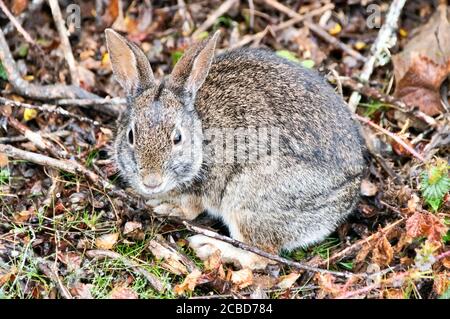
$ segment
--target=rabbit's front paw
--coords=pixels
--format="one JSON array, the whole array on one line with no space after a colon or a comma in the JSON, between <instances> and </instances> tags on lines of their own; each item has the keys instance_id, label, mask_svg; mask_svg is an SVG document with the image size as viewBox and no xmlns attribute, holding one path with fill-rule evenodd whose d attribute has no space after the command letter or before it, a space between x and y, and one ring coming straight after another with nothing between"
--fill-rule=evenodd
<instances>
[{"instance_id":1,"label":"rabbit's front paw","mask_svg":"<svg viewBox=\"0 0 450 319\"><path fill-rule=\"evenodd\" d=\"M157 214L163 216L177 217L181 218L185 218L185 216L182 209L178 206L168 203L163 203L153 208L153 211Z\"/></svg>"}]
</instances>

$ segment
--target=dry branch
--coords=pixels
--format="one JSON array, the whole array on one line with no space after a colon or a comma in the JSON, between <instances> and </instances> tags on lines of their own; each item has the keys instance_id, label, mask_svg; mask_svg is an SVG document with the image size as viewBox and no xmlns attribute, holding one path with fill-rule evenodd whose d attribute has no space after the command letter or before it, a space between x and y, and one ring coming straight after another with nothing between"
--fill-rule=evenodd
<instances>
[{"instance_id":1,"label":"dry branch","mask_svg":"<svg viewBox=\"0 0 450 319\"><path fill-rule=\"evenodd\" d=\"M99 176L92 172L88 170L80 164L74 161L70 160L60 160L56 159L40 154L22 150L9 145L0 144L0 153L3 153L10 157L29 161L33 163L45 166L48 166L62 170L75 174L81 173L94 183L98 183L100 178Z\"/></svg>"},{"instance_id":2,"label":"dry branch","mask_svg":"<svg viewBox=\"0 0 450 319\"><path fill-rule=\"evenodd\" d=\"M27 126L8 114L3 108L0 108L0 114L4 116L8 119L8 123L18 131L28 140L32 143L38 148L42 150L47 151L53 156L58 157L66 157L67 153L64 151L59 151L52 143L48 141L40 134L29 129Z\"/></svg>"},{"instance_id":3,"label":"dry branch","mask_svg":"<svg viewBox=\"0 0 450 319\"><path fill-rule=\"evenodd\" d=\"M13 58L2 30L0 30L0 60L1 60L8 77L9 82L17 93L33 99L42 100L48 100L70 98L87 98L94 99L99 97L78 87L73 85L63 85L59 84L51 85L38 85L29 83L22 78L18 70L16 63Z\"/></svg>"},{"instance_id":4,"label":"dry branch","mask_svg":"<svg viewBox=\"0 0 450 319\"><path fill-rule=\"evenodd\" d=\"M408 105L401 100L392 96L381 93L380 91L374 88L365 85L354 80L350 78L340 78L340 83L345 86L367 97L375 99L380 101L384 103L390 104L397 107L399 111L415 116L418 119L426 123L432 127L437 127L437 123L434 118L422 112L415 107L410 105Z\"/></svg>"},{"instance_id":5,"label":"dry branch","mask_svg":"<svg viewBox=\"0 0 450 319\"><path fill-rule=\"evenodd\" d=\"M260 249L246 244L226 236L221 235L215 232L205 228L196 226L186 221L181 222L186 226L188 230L228 243L236 247L256 254L269 259L286 265L293 268L301 270L314 272L319 273L324 273L331 274L335 276L348 278L352 278L356 276L366 278L368 275L364 273L359 274L355 274L348 272L343 272L331 271L315 267L305 264L289 260L278 255L268 253Z\"/></svg>"},{"instance_id":6,"label":"dry branch","mask_svg":"<svg viewBox=\"0 0 450 319\"><path fill-rule=\"evenodd\" d=\"M145 277L151 286L160 293L162 293L166 290L170 289L170 287L164 283L160 281L157 277L141 267L136 263L115 252L106 250L90 250L86 252L87 256L91 258L109 258L120 261L127 267L132 268L140 274Z\"/></svg>"},{"instance_id":7,"label":"dry branch","mask_svg":"<svg viewBox=\"0 0 450 319\"><path fill-rule=\"evenodd\" d=\"M36 46L36 43L29 34L21 25L18 21L12 14L3 1L4 0L0 0L0 7L1 9L5 14L17 30L23 36L25 40L33 46Z\"/></svg>"},{"instance_id":8,"label":"dry branch","mask_svg":"<svg viewBox=\"0 0 450 319\"><path fill-rule=\"evenodd\" d=\"M278 25L271 27L270 26L262 31L255 34L245 36L238 42L230 47L230 49L238 48L247 44L261 39L268 33L269 29L273 32L277 32L308 19L318 15L320 15L329 10L333 10L334 6L333 4L327 4L322 7L311 11L306 14L298 16L287 21L283 22Z\"/></svg>"},{"instance_id":9,"label":"dry branch","mask_svg":"<svg viewBox=\"0 0 450 319\"><path fill-rule=\"evenodd\" d=\"M19 107L31 109L35 109L40 111L48 113L52 113L68 117L74 118L82 122L86 122L96 126L100 126L100 123L94 120L72 113L71 113L64 109L56 106L47 104L40 106L30 104L11 100L0 96L0 104L6 105L14 107Z\"/></svg>"},{"instance_id":10,"label":"dry branch","mask_svg":"<svg viewBox=\"0 0 450 319\"><path fill-rule=\"evenodd\" d=\"M39 269L43 273L50 279L54 282L57 288L61 295L64 299L73 299L73 298L68 289L64 285L60 277L57 272L52 265L49 265L49 263L40 258L37 264Z\"/></svg>"},{"instance_id":11,"label":"dry branch","mask_svg":"<svg viewBox=\"0 0 450 319\"><path fill-rule=\"evenodd\" d=\"M68 65L71 77L72 84L79 86L80 82L78 72L69 39L68 38L68 32L65 26L65 22L62 16L62 14L57 0L48 0L49 6L50 6L54 21L60 37L62 47L66 61Z\"/></svg>"},{"instance_id":12,"label":"dry branch","mask_svg":"<svg viewBox=\"0 0 450 319\"><path fill-rule=\"evenodd\" d=\"M401 138L397 135L385 129L374 123L370 120L357 114L352 115L360 121L378 130L391 138L396 142L399 144L412 155L423 163L425 162L425 158L420 154L416 151Z\"/></svg>"},{"instance_id":13,"label":"dry branch","mask_svg":"<svg viewBox=\"0 0 450 319\"><path fill-rule=\"evenodd\" d=\"M205 20L201 26L192 34L193 38L197 38L199 34L205 31L215 23L218 18L224 14L234 6L239 0L227 0L221 4L212 14L208 16L207 20Z\"/></svg>"},{"instance_id":14,"label":"dry branch","mask_svg":"<svg viewBox=\"0 0 450 319\"><path fill-rule=\"evenodd\" d=\"M366 238L359 240L350 246L338 252L326 259L317 264L315 263L312 264L313 266L324 267L337 261L341 260L346 257L347 257L360 250L364 245L369 243L378 238L382 234L387 234L391 231L405 222L405 218L401 218L403 219L398 220Z\"/></svg>"},{"instance_id":15,"label":"dry branch","mask_svg":"<svg viewBox=\"0 0 450 319\"><path fill-rule=\"evenodd\" d=\"M313 32L327 42L345 52L356 59L364 62L368 59L359 53L329 34L328 32L318 25L313 23L309 21L304 21L303 24L307 27ZM302 15L298 14L297 12L282 4L275 0L264 0L265 3L270 6L289 16L291 18L295 18L302 19Z\"/></svg>"},{"instance_id":16,"label":"dry branch","mask_svg":"<svg viewBox=\"0 0 450 319\"><path fill-rule=\"evenodd\" d=\"M386 17L386 21L379 31L377 38L371 48L371 57L366 61L359 79L363 82L368 82L376 63L379 61L381 54L393 46L396 41L396 36L395 32L397 28L398 19L405 4L406 0L393 0ZM349 103L350 108L354 113L359 102L361 97L358 92L353 92L350 98Z\"/></svg>"},{"instance_id":17,"label":"dry branch","mask_svg":"<svg viewBox=\"0 0 450 319\"><path fill-rule=\"evenodd\" d=\"M0 59L7 75L9 83L12 85L14 91L21 95L25 96L29 98L44 101L64 99L88 99L92 101L96 99L103 100L96 95L89 92L75 85L64 85L60 84L50 85L40 85L29 83L23 79L20 74L16 63L11 53L7 42L1 29L0 30ZM108 104L99 103L90 105L94 110L110 115L117 116L120 110Z\"/></svg>"}]
</instances>

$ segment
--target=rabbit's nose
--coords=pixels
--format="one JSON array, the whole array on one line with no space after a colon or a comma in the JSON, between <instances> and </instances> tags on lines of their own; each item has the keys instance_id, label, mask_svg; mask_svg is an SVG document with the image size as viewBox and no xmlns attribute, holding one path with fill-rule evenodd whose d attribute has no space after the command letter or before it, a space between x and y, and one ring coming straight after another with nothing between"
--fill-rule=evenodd
<instances>
[{"instance_id":1,"label":"rabbit's nose","mask_svg":"<svg viewBox=\"0 0 450 319\"><path fill-rule=\"evenodd\" d=\"M162 178L161 174L157 173L150 173L143 177L143 183L146 187L151 188L155 188L162 184Z\"/></svg>"}]
</instances>

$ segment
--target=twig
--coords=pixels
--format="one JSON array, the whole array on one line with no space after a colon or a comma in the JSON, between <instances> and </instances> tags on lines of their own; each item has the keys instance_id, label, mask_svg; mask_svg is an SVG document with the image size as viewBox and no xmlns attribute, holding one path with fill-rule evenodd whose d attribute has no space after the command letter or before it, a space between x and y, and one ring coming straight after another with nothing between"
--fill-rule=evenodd
<instances>
[{"instance_id":1,"label":"twig","mask_svg":"<svg viewBox=\"0 0 450 319\"><path fill-rule=\"evenodd\" d=\"M24 136L21 135L19 136L0 137L0 144L13 143L23 142L29 140ZM45 138L49 138L52 139L56 137L65 137L70 135L72 133L69 131L65 130L63 131L58 131L50 133L44 133L41 135Z\"/></svg>"},{"instance_id":2,"label":"twig","mask_svg":"<svg viewBox=\"0 0 450 319\"><path fill-rule=\"evenodd\" d=\"M82 122L86 122L99 127L100 123L94 120L72 113L71 113L64 109L55 105L45 104L41 106L31 105L31 104L15 101L2 97L0 97L0 104L6 105L14 107L19 107L31 109L35 109L40 111L49 113L53 113L64 116L74 118Z\"/></svg>"},{"instance_id":3,"label":"twig","mask_svg":"<svg viewBox=\"0 0 450 319\"><path fill-rule=\"evenodd\" d=\"M300 15L287 21L283 22L278 25L272 27L270 26L259 32L255 34L245 36L238 42L229 48L232 49L238 48L247 44L254 41L262 39L268 32L270 27L271 32L277 32L289 27L295 24L303 21L303 20L311 18L317 15L321 15L324 12L330 10L334 8L334 4L327 4L322 7L311 11L304 15Z\"/></svg>"},{"instance_id":4,"label":"twig","mask_svg":"<svg viewBox=\"0 0 450 319\"><path fill-rule=\"evenodd\" d=\"M375 283L368 286L352 291L347 292L343 294L337 296L335 299L348 299L362 294L367 293L375 289L380 287L380 283Z\"/></svg>"},{"instance_id":5,"label":"twig","mask_svg":"<svg viewBox=\"0 0 450 319\"><path fill-rule=\"evenodd\" d=\"M62 47L66 61L68 65L71 77L72 84L79 86L80 80L78 72L72 50L68 37L68 32L65 26L65 23L57 0L48 0L49 6L50 6L54 21L60 37Z\"/></svg>"},{"instance_id":6,"label":"twig","mask_svg":"<svg viewBox=\"0 0 450 319\"><path fill-rule=\"evenodd\" d=\"M108 189L109 194L112 194L135 204L138 202L138 201L133 194L127 193L114 185L109 181L89 170L79 163L72 160L60 160L36 153L22 150L9 145L0 144L0 153L3 153L10 157L21 159L43 166L48 166L75 174L79 173L85 176L89 180L103 189Z\"/></svg>"},{"instance_id":7,"label":"twig","mask_svg":"<svg viewBox=\"0 0 450 319\"><path fill-rule=\"evenodd\" d=\"M397 25L401 12L405 4L406 0L394 0L391 4L386 17L386 21L379 31L377 38L371 48L371 57L366 61L359 79L363 82L368 82L376 63L379 61L381 54L393 46L396 41L396 36L395 32L398 26ZM361 97L358 92L353 92L350 98L349 103L350 108L354 113Z\"/></svg>"},{"instance_id":8,"label":"twig","mask_svg":"<svg viewBox=\"0 0 450 319\"><path fill-rule=\"evenodd\" d=\"M359 274L356 274L348 272L343 272L331 271L311 266L301 263L289 260L277 255L269 253L257 248L231 238L226 236L221 235L213 231L206 229L202 227L195 226L191 224L186 221L182 221L183 225L185 225L187 229L196 233L200 234L219 240L223 241L241 249L254 253L261 256L300 270L304 270L314 272L331 274L340 277L351 278L355 276L359 276L365 278L369 276L363 273Z\"/></svg>"},{"instance_id":9,"label":"twig","mask_svg":"<svg viewBox=\"0 0 450 319\"><path fill-rule=\"evenodd\" d=\"M227 0L224 2L210 15L208 17L198 29L194 32L192 36L193 38L197 38L199 34L205 31L211 27L216 21L217 19L231 9L232 6L240 0Z\"/></svg>"},{"instance_id":10,"label":"twig","mask_svg":"<svg viewBox=\"0 0 450 319\"><path fill-rule=\"evenodd\" d=\"M87 91L77 86L56 84L54 85L38 85L29 83L22 78L18 70L16 63L13 58L2 30L0 28L0 60L1 60L9 81L13 88L18 94L26 96L33 99L42 100L47 100L71 98L85 98L94 99L99 97ZM107 111L100 108L97 110L109 113L109 110Z\"/></svg>"},{"instance_id":11,"label":"twig","mask_svg":"<svg viewBox=\"0 0 450 319\"><path fill-rule=\"evenodd\" d=\"M423 163L425 163L425 160L423 156L416 151L401 138L395 134L385 129L374 123L370 120L355 113L353 116L360 121L378 130L391 138L396 142L399 144L412 155L422 162Z\"/></svg>"},{"instance_id":12,"label":"twig","mask_svg":"<svg viewBox=\"0 0 450 319\"><path fill-rule=\"evenodd\" d=\"M356 59L364 62L368 59L361 54L332 36L320 26L309 21L304 21L304 25L317 35L327 42L345 52ZM275 0L263 0L266 4L286 14L291 18L296 18L300 19L302 16L293 10Z\"/></svg>"},{"instance_id":13,"label":"twig","mask_svg":"<svg viewBox=\"0 0 450 319\"><path fill-rule=\"evenodd\" d=\"M39 165L48 166L63 170L71 173L76 174L80 173L84 175L90 180L95 183L99 182L100 177L94 173L88 170L80 164L74 161L70 160L60 160L56 159L40 154L22 150L9 145L0 144L0 152L5 154L10 157L26 160Z\"/></svg>"},{"instance_id":14,"label":"twig","mask_svg":"<svg viewBox=\"0 0 450 319\"><path fill-rule=\"evenodd\" d=\"M402 224L406 219L402 218L387 226L366 238L361 239L357 241L350 246L338 252L326 259L317 264L313 264L314 266L323 267L333 263L342 259L358 251L366 244L372 241L380 236L380 234L387 234L398 226Z\"/></svg>"},{"instance_id":15,"label":"twig","mask_svg":"<svg viewBox=\"0 0 450 319\"><path fill-rule=\"evenodd\" d=\"M22 12L19 16L15 18L20 25L28 16L36 11L40 10L43 4L44 0L32 0L28 5L26 11ZM14 25L12 21L11 21L3 28L3 32L7 35L12 32L13 29L14 31Z\"/></svg>"},{"instance_id":16,"label":"twig","mask_svg":"<svg viewBox=\"0 0 450 319\"><path fill-rule=\"evenodd\" d=\"M127 267L132 268L146 278L150 285L156 290L160 293L164 292L166 289L170 289L170 287L164 283L160 281L157 277L141 267L136 263L115 252L106 250L90 250L86 252L87 256L91 258L109 258L120 261Z\"/></svg>"},{"instance_id":17,"label":"twig","mask_svg":"<svg viewBox=\"0 0 450 319\"><path fill-rule=\"evenodd\" d=\"M99 98L95 98L93 99L61 99L56 101L56 104L60 106L72 105L74 106L87 107L85 108L93 107L95 110L95 107L103 109L107 113L115 117L125 110L126 99L122 98L107 98L103 99Z\"/></svg>"},{"instance_id":18,"label":"twig","mask_svg":"<svg viewBox=\"0 0 450 319\"><path fill-rule=\"evenodd\" d=\"M1 9L5 14L17 30L24 38L27 42L36 47L36 43L29 34L21 25L18 21L12 14L5 4L4 4L3 0L0 0L0 7Z\"/></svg>"},{"instance_id":19,"label":"twig","mask_svg":"<svg viewBox=\"0 0 450 319\"><path fill-rule=\"evenodd\" d=\"M8 118L8 123L23 135L27 139L37 147L42 150L47 151L52 155L58 157L66 157L67 153L65 151L61 151L57 150L53 144L45 139L42 135L29 129L27 126L5 112L6 109L0 108L0 114Z\"/></svg>"},{"instance_id":20,"label":"twig","mask_svg":"<svg viewBox=\"0 0 450 319\"><path fill-rule=\"evenodd\" d=\"M69 291L64 285L62 282L60 277L55 269L51 266L47 264L47 262L40 258L37 264L39 269L50 279L55 283L57 288L61 295L64 299L73 299L73 298Z\"/></svg>"},{"instance_id":21,"label":"twig","mask_svg":"<svg viewBox=\"0 0 450 319\"><path fill-rule=\"evenodd\" d=\"M380 101L384 103L390 104L398 107L398 110L407 114L410 114L432 127L437 127L438 124L434 118L422 112L415 107L407 104L401 100L397 98L382 93L378 90L360 83L353 79L345 77L340 77L340 81L342 85L347 87L363 95Z\"/></svg>"}]
</instances>

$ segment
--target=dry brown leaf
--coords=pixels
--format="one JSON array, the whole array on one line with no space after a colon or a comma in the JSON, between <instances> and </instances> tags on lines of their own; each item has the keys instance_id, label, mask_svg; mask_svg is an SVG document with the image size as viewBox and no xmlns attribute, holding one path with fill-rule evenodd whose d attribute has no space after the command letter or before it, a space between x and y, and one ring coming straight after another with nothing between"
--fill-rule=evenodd
<instances>
[{"instance_id":1,"label":"dry brown leaf","mask_svg":"<svg viewBox=\"0 0 450 319\"><path fill-rule=\"evenodd\" d=\"M36 215L36 212L33 207L30 207L30 209L26 210L16 213L14 213L13 218L14 222L17 223L23 223L28 221L32 216Z\"/></svg>"},{"instance_id":2,"label":"dry brown leaf","mask_svg":"<svg viewBox=\"0 0 450 319\"><path fill-rule=\"evenodd\" d=\"M389 289L384 291L384 298L389 299L404 299L404 294L402 290L403 289Z\"/></svg>"},{"instance_id":3,"label":"dry brown leaf","mask_svg":"<svg viewBox=\"0 0 450 319\"><path fill-rule=\"evenodd\" d=\"M375 196L378 190L376 185L365 179L363 179L361 183L360 189L361 195L366 196Z\"/></svg>"},{"instance_id":4,"label":"dry brown leaf","mask_svg":"<svg viewBox=\"0 0 450 319\"><path fill-rule=\"evenodd\" d=\"M245 268L237 271L231 271L231 276L230 280L238 289L242 289L247 287L253 284L253 271L247 268Z\"/></svg>"},{"instance_id":5,"label":"dry brown leaf","mask_svg":"<svg viewBox=\"0 0 450 319\"><path fill-rule=\"evenodd\" d=\"M394 251L391 245L387 239L385 235L383 235L377 242L372 253L372 261L377 264L381 266L388 266L391 262L393 258L394 252Z\"/></svg>"},{"instance_id":6,"label":"dry brown leaf","mask_svg":"<svg viewBox=\"0 0 450 319\"><path fill-rule=\"evenodd\" d=\"M450 285L450 274L445 271L443 273L437 274L434 275L434 279L433 290L437 293L435 294L441 295L447 291L449 289Z\"/></svg>"},{"instance_id":7,"label":"dry brown leaf","mask_svg":"<svg viewBox=\"0 0 450 319\"><path fill-rule=\"evenodd\" d=\"M441 261L441 262L445 268L450 269L450 257L445 257L447 258L443 258Z\"/></svg>"},{"instance_id":8,"label":"dry brown leaf","mask_svg":"<svg viewBox=\"0 0 450 319\"><path fill-rule=\"evenodd\" d=\"M440 87L450 72L450 26L448 19L450 10L444 5L440 5L435 13L426 24L421 27L418 33L405 47L403 51L392 57L396 82L395 97L400 98L406 103L414 106L418 106L421 111L432 116L439 114L443 111L440 94Z\"/></svg>"},{"instance_id":9,"label":"dry brown leaf","mask_svg":"<svg viewBox=\"0 0 450 319\"><path fill-rule=\"evenodd\" d=\"M426 223L427 219L425 214L419 212L415 212L412 216L410 216L406 222L406 225L407 235L412 238L416 238L420 236L422 236L428 232L429 225Z\"/></svg>"},{"instance_id":10,"label":"dry brown leaf","mask_svg":"<svg viewBox=\"0 0 450 319\"><path fill-rule=\"evenodd\" d=\"M6 154L2 153L0 153L0 168L6 167L7 166L9 161L8 162L8 158Z\"/></svg>"},{"instance_id":11,"label":"dry brown leaf","mask_svg":"<svg viewBox=\"0 0 450 319\"><path fill-rule=\"evenodd\" d=\"M123 234L126 235L131 233L136 230L141 229L142 229L142 224L143 223L130 221L125 223L124 228Z\"/></svg>"},{"instance_id":12,"label":"dry brown leaf","mask_svg":"<svg viewBox=\"0 0 450 319\"><path fill-rule=\"evenodd\" d=\"M277 283L277 287L279 287L281 289L288 289L292 287L300 276L300 274L295 272L293 272L287 275L281 276L279 282Z\"/></svg>"},{"instance_id":13,"label":"dry brown leaf","mask_svg":"<svg viewBox=\"0 0 450 319\"><path fill-rule=\"evenodd\" d=\"M161 266L165 268L170 272L177 275L185 275L189 273L188 269L183 262L183 256L174 248L169 246L158 240L151 240L148 247L152 253L157 259L162 260Z\"/></svg>"},{"instance_id":14,"label":"dry brown leaf","mask_svg":"<svg viewBox=\"0 0 450 319\"><path fill-rule=\"evenodd\" d=\"M59 260L65 264L66 264L68 270L70 271L74 271L80 269L81 265L82 259L79 253L72 251L65 253L60 253L58 256Z\"/></svg>"},{"instance_id":15,"label":"dry brown leaf","mask_svg":"<svg viewBox=\"0 0 450 319\"><path fill-rule=\"evenodd\" d=\"M183 295L187 292L193 292L196 286L198 281L202 274L200 270L196 269L188 275L186 277L182 284L176 285L173 289L175 294L179 295Z\"/></svg>"},{"instance_id":16,"label":"dry brown leaf","mask_svg":"<svg viewBox=\"0 0 450 319\"><path fill-rule=\"evenodd\" d=\"M441 245L442 236L446 233L448 229L439 217L430 213L423 213L417 212L407 219L406 225L407 235L412 238L416 238L422 236L427 236L428 240L436 244Z\"/></svg>"},{"instance_id":17,"label":"dry brown leaf","mask_svg":"<svg viewBox=\"0 0 450 319\"><path fill-rule=\"evenodd\" d=\"M112 233L110 234L106 234L96 239L96 246L100 249L104 249L108 250L112 249L117 242L119 237L119 233Z\"/></svg>"},{"instance_id":18,"label":"dry brown leaf","mask_svg":"<svg viewBox=\"0 0 450 319\"><path fill-rule=\"evenodd\" d=\"M130 288L123 286L116 286L118 287L114 287L112 291L111 290L110 298L113 299L139 299L139 297L137 293Z\"/></svg>"},{"instance_id":19,"label":"dry brown leaf","mask_svg":"<svg viewBox=\"0 0 450 319\"><path fill-rule=\"evenodd\" d=\"M73 297L79 299L93 299L93 297L91 293L91 288L94 286L91 284L86 284L78 282L70 289L70 292Z\"/></svg>"},{"instance_id":20,"label":"dry brown leaf","mask_svg":"<svg viewBox=\"0 0 450 319\"><path fill-rule=\"evenodd\" d=\"M12 1L11 12L16 16L18 16L20 14L27 8L28 4L28 0L14 0Z\"/></svg>"}]
</instances>

